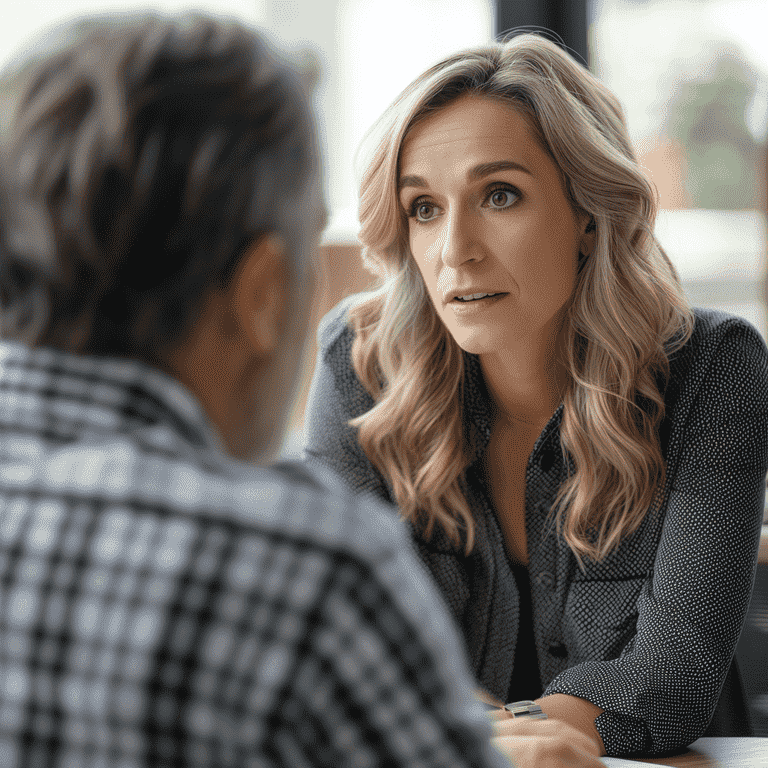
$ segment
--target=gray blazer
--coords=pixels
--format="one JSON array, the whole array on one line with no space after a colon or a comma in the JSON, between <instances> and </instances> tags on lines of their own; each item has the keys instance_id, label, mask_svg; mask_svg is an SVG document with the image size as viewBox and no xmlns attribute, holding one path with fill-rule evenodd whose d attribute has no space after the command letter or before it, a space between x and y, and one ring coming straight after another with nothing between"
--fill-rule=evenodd
<instances>
[{"instance_id":1,"label":"gray blazer","mask_svg":"<svg viewBox=\"0 0 768 768\"><path fill-rule=\"evenodd\" d=\"M559 436L562 406L555 412L538 439L529 458L526 477L526 518L536 649L544 694L564 693L584 698L606 710L595 722L609 755L663 751L689 744L703 734L713 714L743 624L754 579L768 465L768 350L757 332L747 321L715 311L697 309L694 336L673 358L665 396L667 414L659 433L667 467L666 485L660 507L607 558L580 571L568 546L544 523L567 470L561 451ZM500 699L508 699L518 632L519 594L490 497L484 487L478 467L490 435L489 399L477 356L465 353L467 372L465 410L476 458L467 473L466 493L477 522L477 543L468 557L455 549L440 532L426 543L411 529L414 546L436 581L462 633L478 683ZM388 483L367 459L347 421L371 408L374 402L358 380L349 360L353 334L345 321L351 296L325 316L318 330L319 351L306 416L305 457L334 469L355 490L393 501Z\"/></svg>"}]
</instances>

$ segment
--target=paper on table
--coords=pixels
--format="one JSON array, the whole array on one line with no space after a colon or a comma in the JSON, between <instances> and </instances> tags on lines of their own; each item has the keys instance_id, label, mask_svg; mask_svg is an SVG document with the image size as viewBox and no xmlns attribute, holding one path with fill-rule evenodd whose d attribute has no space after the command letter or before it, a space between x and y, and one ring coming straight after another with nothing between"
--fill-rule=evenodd
<instances>
[{"instance_id":1,"label":"paper on table","mask_svg":"<svg viewBox=\"0 0 768 768\"><path fill-rule=\"evenodd\" d=\"M645 762L612 757L602 757L601 762L608 768L659 768L658 764L653 764Z\"/></svg>"}]
</instances>

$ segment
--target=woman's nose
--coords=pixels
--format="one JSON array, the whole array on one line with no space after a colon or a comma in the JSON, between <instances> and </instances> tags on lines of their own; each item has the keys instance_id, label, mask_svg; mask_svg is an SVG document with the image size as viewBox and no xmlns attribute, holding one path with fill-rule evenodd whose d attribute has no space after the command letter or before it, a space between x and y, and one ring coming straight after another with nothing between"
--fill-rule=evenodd
<instances>
[{"instance_id":1,"label":"woman's nose","mask_svg":"<svg viewBox=\"0 0 768 768\"><path fill-rule=\"evenodd\" d=\"M473 230L472 223L469 217L457 212L453 212L446 217L445 227L441 235L442 240L441 261L447 267L455 268L469 261L479 261L482 257L482 248Z\"/></svg>"}]
</instances>

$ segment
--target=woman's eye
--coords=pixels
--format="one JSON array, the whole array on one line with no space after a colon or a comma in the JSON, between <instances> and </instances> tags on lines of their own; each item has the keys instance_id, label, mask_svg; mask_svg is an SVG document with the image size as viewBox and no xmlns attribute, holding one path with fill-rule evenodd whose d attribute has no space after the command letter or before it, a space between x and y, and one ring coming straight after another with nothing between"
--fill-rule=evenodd
<instances>
[{"instance_id":1,"label":"woman's eye","mask_svg":"<svg viewBox=\"0 0 768 768\"><path fill-rule=\"evenodd\" d=\"M434 217L435 213L435 206L431 204L422 202L421 204L417 202L412 209L412 216L419 221L427 221Z\"/></svg>"},{"instance_id":2,"label":"woman's eye","mask_svg":"<svg viewBox=\"0 0 768 768\"><path fill-rule=\"evenodd\" d=\"M492 208L501 209L507 208L514 203L518 196L513 191L504 189L499 189L492 191L488 199L488 200Z\"/></svg>"}]
</instances>

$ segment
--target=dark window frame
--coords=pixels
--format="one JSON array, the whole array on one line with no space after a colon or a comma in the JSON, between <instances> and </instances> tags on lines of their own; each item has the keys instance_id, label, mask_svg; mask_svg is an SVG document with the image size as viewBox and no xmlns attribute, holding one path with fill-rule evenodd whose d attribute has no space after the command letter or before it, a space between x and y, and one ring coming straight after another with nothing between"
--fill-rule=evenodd
<instances>
[{"instance_id":1,"label":"dark window frame","mask_svg":"<svg viewBox=\"0 0 768 768\"><path fill-rule=\"evenodd\" d=\"M515 29L524 28L552 32L557 40L573 55L585 65L590 66L588 39L589 14L589 0L495 0L495 32L498 37Z\"/></svg>"}]
</instances>

